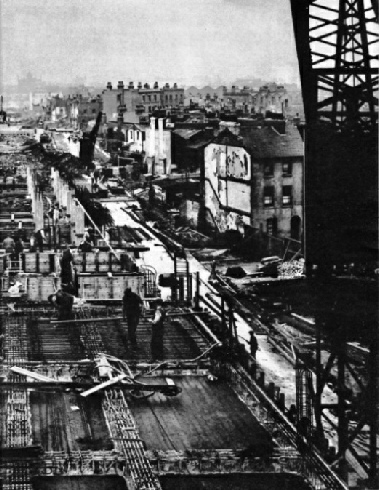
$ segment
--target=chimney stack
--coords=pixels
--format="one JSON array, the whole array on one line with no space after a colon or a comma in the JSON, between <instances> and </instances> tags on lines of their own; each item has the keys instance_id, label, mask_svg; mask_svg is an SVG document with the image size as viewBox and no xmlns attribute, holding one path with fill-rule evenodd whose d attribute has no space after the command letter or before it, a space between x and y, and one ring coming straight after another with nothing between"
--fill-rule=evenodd
<instances>
[{"instance_id":1,"label":"chimney stack","mask_svg":"<svg viewBox=\"0 0 379 490\"><path fill-rule=\"evenodd\" d=\"M138 89L142 89L142 82L138 82Z\"/></svg>"},{"instance_id":2,"label":"chimney stack","mask_svg":"<svg viewBox=\"0 0 379 490\"><path fill-rule=\"evenodd\" d=\"M174 84L173 88L176 89L177 89L177 83L174 83Z\"/></svg>"},{"instance_id":3,"label":"chimney stack","mask_svg":"<svg viewBox=\"0 0 379 490\"><path fill-rule=\"evenodd\" d=\"M129 87L127 88L131 89L134 89L134 82L132 81L129 82Z\"/></svg>"},{"instance_id":4,"label":"chimney stack","mask_svg":"<svg viewBox=\"0 0 379 490\"><path fill-rule=\"evenodd\" d=\"M107 83L107 88L108 90L112 90L112 83L110 82Z\"/></svg>"},{"instance_id":5,"label":"chimney stack","mask_svg":"<svg viewBox=\"0 0 379 490\"><path fill-rule=\"evenodd\" d=\"M154 89L158 89L158 82L155 82L154 85Z\"/></svg>"},{"instance_id":6,"label":"chimney stack","mask_svg":"<svg viewBox=\"0 0 379 490\"><path fill-rule=\"evenodd\" d=\"M120 90L124 88L124 84L123 81L119 81L118 84L118 89Z\"/></svg>"}]
</instances>

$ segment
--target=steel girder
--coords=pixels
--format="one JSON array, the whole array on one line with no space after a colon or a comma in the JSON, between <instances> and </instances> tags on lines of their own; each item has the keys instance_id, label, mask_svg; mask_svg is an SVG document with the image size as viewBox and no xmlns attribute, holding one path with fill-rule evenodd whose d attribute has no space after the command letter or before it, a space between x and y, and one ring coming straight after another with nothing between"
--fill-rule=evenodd
<instances>
[{"instance_id":1,"label":"steel girder","mask_svg":"<svg viewBox=\"0 0 379 490\"><path fill-rule=\"evenodd\" d=\"M372 488L378 487L377 459L378 351L378 330L375 318L361 321L358 314L355 319L357 331L364 322L372 326L368 342L367 379L364 383L349 361L347 354L348 335L342 308L336 314L336 306L341 300L345 310L350 308L348 298L354 290L353 285L341 291L333 278L337 270L352 262L362 265L376 260L378 239L377 220L378 188L377 137L378 51L379 30L377 0L290 0L299 64L306 121L305 136L305 181L304 185L305 215L305 256L309 275L315 286L315 310L323 314L315 313L318 340L316 344L317 378L314 396L315 419L318 432L322 437L323 423L327 409L333 409L337 415L335 429L338 436L338 449L334 464L338 465L342 478L348 479L348 461L352 456L366 473L368 485ZM332 406L323 405L322 400L327 380L333 368L336 375L336 393L338 401ZM352 428L350 413L352 407L347 381L348 372L356 381L360 403L356 404L357 424ZM357 453L352 443L367 425L369 429L368 453L366 458ZM323 363L321 354L321 331L329 336L330 358ZM363 301L360 313L365 316Z\"/></svg>"}]
</instances>

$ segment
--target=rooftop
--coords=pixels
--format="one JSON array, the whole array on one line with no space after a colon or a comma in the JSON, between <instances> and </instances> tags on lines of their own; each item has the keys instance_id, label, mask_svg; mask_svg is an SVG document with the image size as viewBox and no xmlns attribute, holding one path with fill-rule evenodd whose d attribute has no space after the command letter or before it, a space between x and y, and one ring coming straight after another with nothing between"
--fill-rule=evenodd
<instances>
[{"instance_id":1,"label":"rooftop","mask_svg":"<svg viewBox=\"0 0 379 490\"><path fill-rule=\"evenodd\" d=\"M253 158L263 159L268 158L293 157L304 157L304 145L299 132L297 128L290 124L286 124L285 134L281 134L272 127L251 128L242 131L244 145L248 150L252 154Z\"/></svg>"}]
</instances>

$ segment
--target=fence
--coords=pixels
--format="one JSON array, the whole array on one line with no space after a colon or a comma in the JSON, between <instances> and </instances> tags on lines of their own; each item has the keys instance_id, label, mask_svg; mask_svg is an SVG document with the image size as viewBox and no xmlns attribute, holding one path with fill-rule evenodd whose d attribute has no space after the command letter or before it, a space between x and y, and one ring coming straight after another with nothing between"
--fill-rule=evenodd
<instances>
[{"instance_id":1,"label":"fence","mask_svg":"<svg viewBox=\"0 0 379 490\"><path fill-rule=\"evenodd\" d=\"M302 475L316 490L347 490L347 486L329 467L316 448L307 441L297 430L284 414L285 404L284 396L273 383L265 383L264 372L256 362L246 351L245 347L238 343L233 308L231 304L220 296L215 289L200 279L198 272L195 276L195 308L205 307L216 315L221 321L210 325L211 331L229 348L232 354L232 347L237 354L235 365L219 361L215 363L215 373L227 380L233 389L249 408L253 414L282 446L295 448L302 458L291 458L293 467L291 471L295 471Z\"/></svg>"}]
</instances>

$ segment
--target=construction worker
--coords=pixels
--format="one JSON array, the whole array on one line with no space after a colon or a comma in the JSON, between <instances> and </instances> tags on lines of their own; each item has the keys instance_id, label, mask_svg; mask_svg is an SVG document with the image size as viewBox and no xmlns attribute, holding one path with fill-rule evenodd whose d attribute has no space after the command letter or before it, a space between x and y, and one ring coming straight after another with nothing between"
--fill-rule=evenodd
<instances>
[{"instance_id":1,"label":"construction worker","mask_svg":"<svg viewBox=\"0 0 379 490\"><path fill-rule=\"evenodd\" d=\"M215 260L213 260L211 266L211 273L209 279L209 281L217 281L217 276L216 267L217 265Z\"/></svg>"},{"instance_id":2,"label":"construction worker","mask_svg":"<svg viewBox=\"0 0 379 490\"><path fill-rule=\"evenodd\" d=\"M164 329L164 324L167 314L165 306L163 301L159 301L156 306L156 309L154 318L152 321L151 353L153 360L162 360L164 357L164 349L163 345Z\"/></svg>"},{"instance_id":3,"label":"construction worker","mask_svg":"<svg viewBox=\"0 0 379 490\"><path fill-rule=\"evenodd\" d=\"M249 340L250 348L250 353L254 360L256 360L256 353L259 348L256 336L255 335L253 330L250 330L250 342Z\"/></svg>"},{"instance_id":4,"label":"construction worker","mask_svg":"<svg viewBox=\"0 0 379 490\"><path fill-rule=\"evenodd\" d=\"M19 259L20 254L23 252L24 248L24 244L21 237L17 237L19 238L16 240L14 252L17 260L18 259Z\"/></svg>"},{"instance_id":5,"label":"construction worker","mask_svg":"<svg viewBox=\"0 0 379 490\"><path fill-rule=\"evenodd\" d=\"M133 292L132 292L130 288L126 288L123 298L123 317L127 320L128 328L128 338L132 347L136 347L137 343L136 338L136 330L138 325L141 312L142 312L143 302L139 295Z\"/></svg>"},{"instance_id":6,"label":"construction worker","mask_svg":"<svg viewBox=\"0 0 379 490\"><path fill-rule=\"evenodd\" d=\"M39 252L43 252L43 249L45 237L44 231L42 228L36 232L35 236L37 244L37 248L39 249Z\"/></svg>"},{"instance_id":7,"label":"construction worker","mask_svg":"<svg viewBox=\"0 0 379 490\"><path fill-rule=\"evenodd\" d=\"M61 266L61 278L62 284L70 284L72 281L72 265L73 257L71 252L67 244L63 244L63 251L61 261L60 260Z\"/></svg>"},{"instance_id":8,"label":"construction worker","mask_svg":"<svg viewBox=\"0 0 379 490\"><path fill-rule=\"evenodd\" d=\"M15 245L14 239L11 237L10 233L8 233L2 243L2 248L4 248L6 253L14 253Z\"/></svg>"},{"instance_id":9,"label":"construction worker","mask_svg":"<svg viewBox=\"0 0 379 490\"><path fill-rule=\"evenodd\" d=\"M62 290L59 290L55 293L48 296L48 301L58 308L58 320L67 320L71 319L74 300L74 296Z\"/></svg>"},{"instance_id":10,"label":"construction worker","mask_svg":"<svg viewBox=\"0 0 379 490\"><path fill-rule=\"evenodd\" d=\"M79 245L79 247L78 247L80 251L85 253L93 251L92 250L92 246L90 242L86 240L83 240Z\"/></svg>"}]
</instances>

